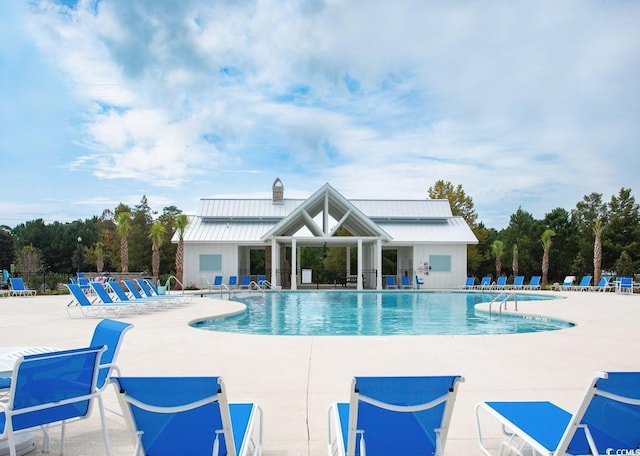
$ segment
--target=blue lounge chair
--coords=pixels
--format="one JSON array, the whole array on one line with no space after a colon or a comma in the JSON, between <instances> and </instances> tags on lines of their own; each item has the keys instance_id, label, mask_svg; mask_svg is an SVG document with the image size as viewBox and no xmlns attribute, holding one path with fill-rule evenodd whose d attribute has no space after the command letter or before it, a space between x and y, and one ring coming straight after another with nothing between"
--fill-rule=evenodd
<instances>
[{"instance_id":1,"label":"blue lounge chair","mask_svg":"<svg viewBox=\"0 0 640 456\"><path fill-rule=\"evenodd\" d=\"M522 450L531 449L540 455L587 455L622 454L640 448L640 372L602 372L597 374L588 387L580 405L574 415L550 402L481 402L476 407L476 414L479 446L485 454L490 455L482 436L479 410L484 410L499 421L508 438L500 447L511 455L510 450L515 450L513 454L530 454Z\"/></svg>"},{"instance_id":2,"label":"blue lounge chair","mask_svg":"<svg viewBox=\"0 0 640 456\"><path fill-rule=\"evenodd\" d=\"M242 289L250 289L251 287L251 276L249 275L243 275L241 278L241 282L239 288Z\"/></svg>"},{"instance_id":3,"label":"blue lounge chair","mask_svg":"<svg viewBox=\"0 0 640 456\"><path fill-rule=\"evenodd\" d=\"M138 287L141 292L143 297L152 298L157 295L152 290L149 285L144 279L140 278L136 278L135 281L138 286Z\"/></svg>"},{"instance_id":4,"label":"blue lounge chair","mask_svg":"<svg viewBox=\"0 0 640 456\"><path fill-rule=\"evenodd\" d=\"M632 277L619 277L616 281L616 293L623 294L633 294L633 286L634 286Z\"/></svg>"},{"instance_id":5,"label":"blue lounge chair","mask_svg":"<svg viewBox=\"0 0 640 456\"><path fill-rule=\"evenodd\" d=\"M90 282L90 286L92 291L94 292L96 296L95 300L99 302L102 305L110 305L123 306L127 303L129 305L128 309L132 312L138 312L142 310L142 303L133 300L127 301L117 301L113 299L103 284L99 282ZM123 307L122 314L125 310Z\"/></svg>"},{"instance_id":6,"label":"blue lounge chair","mask_svg":"<svg viewBox=\"0 0 640 456\"><path fill-rule=\"evenodd\" d=\"M10 276L9 272L5 269L2 269L2 275L0 278L0 296L6 295L10 295L12 291L8 288L9 286L9 280Z\"/></svg>"},{"instance_id":7,"label":"blue lounge chair","mask_svg":"<svg viewBox=\"0 0 640 456\"><path fill-rule=\"evenodd\" d=\"M507 288L509 288L515 290L519 290L524 289L524 281L525 277L521 275L519 275L514 277L514 281L512 285Z\"/></svg>"},{"instance_id":8,"label":"blue lounge chair","mask_svg":"<svg viewBox=\"0 0 640 456\"><path fill-rule=\"evenodd\" d=\"M389 289L397 289L396 278L397 277L393 276L389 275L390 276L386 276L386 288Z\"/></svg>"},{"instance_id":9,"label":"blue lounge chair","mask_svg":"<svg viewBox=\"0 0 640 456\"><path fill-rule=\"evenodd\" d=\"M130 296L121 285L120 283L114 280L107 283L107 287L109 287L115 296L118 302L131 304L140 306L140 309L151 309L159 307L159 301L155 299L148 299L141 296L138 300L132 295Z\"/></svg>"},{"instance_id":10,"label":"blue lounge chair","mask_svg":"<svg viewBox=\"0 0 640 456\"><path fill-rule=\"evenodd\" d=\"M112 377L119 401L127 422L137 439L135 454L143 450L144 454L160 456L189 455L200 455L259 456L262 450L262 412L259 406L252 403L228 403L222 377Z\"/></svg>"},{"instance_id":11,"label":"blue lounge chair","mask_svg":"<svg viewBox=\"0 0 640 456\"><path fill-rule=\"evenodd\" d=\"M73 297L72 301L67 306L67 312L71 318L73 318L72 309L79 309L83 317L92 317L103 316L107 314L120 315L127 312L130 312L136 308L128 303L115 302L111 304L93 303L77 284L65 284Z\"/></svg>"},{"instance_id":12,"label":"blue lounge chair","mask_svg":"<svg viewBox=\"0 0 640 456\"><path fill-rule=\"evenodd\" d=\"M26 288L23 279L20 277L10 277L9 279L11 294L13 296L36 296L36 290Z\"/></svg>"},{"instance_id":13,"label":"blue lounge chair","mask_svg":"<svg viewBox=\"0 0 640 456\"><path fill-rule=\"evenodd\" d=\"M115 363L120 347L124 335L133 325L129 323L108 319L104 319L96 325L89 347L100 347L105 346L106 350L102 353L97 380L97 388L103 391L107 379L115 367ZM9 389L11 382L11 378L0 378L0 390ZM45 351L50 353L50 350Z\"/></svg>"},{"instance_id":14,"label":"blue lounge chair","mask_svg":"<svg viewBox=\"0 0 640 456\"><path fill-rule=\"evenodd\" d=\"M571 290L580 291L588 291L590 287L592 276L590 275L586 275L585 277L584 275L578 285L572 286L570 288Z\"/></svg>"},{"instance_id":15,"label":"blue lounge chair","mask_svg":"<svg viewBox=\"0 0 640 456\"><path fill-rule=\"evenodd\" d=\"M475 288L478 289L484 289L482 290L490 289L491 285L491 277L489 276L484 276L481 280L479 285L476 285Z\"/></svg>"},{"instance_id":16,"label":"blue lounge chair","mask_svg":"<svg viewBox=\"0 0 640 456\"><path fill-rule=\"evenodd\" d=\"M153 295L157 296L161 294L156 283L153 282L153 280L147 278L143 280ZM170 282L170 278L165 282L164 289L168 289ZM160 283L158 279L158 284Z\"/></svg>"},{"instance_id":17,"label":"blue lounge chair","mask_svg":"<svg viewBox=\"0 0 640 456\"><path fill-rule=\"evenodd\" d=\"M529 283L526 287L527 290L537 290L541 289L541 276L532 276Z\"/></svg>"},{"instance_id":18,"label":"blue lounge chair","mask_svg":"<svg viewBox=\"0 0 640 456\"><path fill-rule=\"evenodd\" d=\"M228 288L236 288L238 285L237 276L230 276L227 284Z\"/></svg>"},{"instance_id":19,"label":"blue lounge chair","mask_svg":"<svg viewBox=\"0 0 640 456\"><path fill-rule=\"evenodd\" d=\"M149 297L141 290L134 280L129 279L125 279L123 282L126 288L129 293L130 300L135 302L137 301L150 303L154 303L158 307L163 307L167 308L171 304L173 303L171 296L153 296Z\"/></svg>"},{"instance_id":20,"label":"blue lounge chair","mask_svg":"<svg viewBox=\"0 0 640 456\"><path fill-rule=\"evenodd\" d=\"M416 275L415 277L416 283L415 281L417 289L420 289L420 286L423 285L424 285L424 281L422 280Z\"/></svg>"},{"instance_id":21,"label":"blue lounge chair","mask_svg":"<svg viewBox=\"0 0 640 456\"><path fill-rule=\"evenodd\" d=\"M257 275L257 277L256 282L259 287L264 287L266 279L266 275Z\"/></svg>"},{"instance_id":22,"label":"blue lounge chair","mask_svg":"<svg viewBox=\"0 0 640 456\"><path fill-rule=\"evenodd\" d=\"M186 302L191 299L191 295L182 293L176 294L159 294L156 287L151 280L147 279L137 278L135 280L143 294L143 297L150 299L162 300L166 300L173 303L182 303Z\"/></svg>"},{"instance_id":23,"label":"blue lounge chair","mask_svg":"<svg viewBox=\"0 0 640 456\"><path fill-rule=\"evenodd\" d=\"M115 363L118 355L123 338L126 332L134 326L130 323L109 319L103 319L95 328L90 344L91 347L100 346L106 346L106 350L102 354L100 361L99 370L97 378L97 389L103 390L107 380L110 376L112 371L115 367Z\"/></svg>"},{"instance_id":24,"label":"blue lounge chair","mask_svg":"<svg viewBox=\"0 0 640 456\"><path fill-rule=\"evenodd\" d=\"M409 289L413 288L413 286L408 276L402 276L401 279L401 285L403 289Z\"/></svg>"},{"instance_id":25,"label":"blue lounge chair","mask_svg":"<svg viewBox=\"0 0 640 456\"><path fill-rule=\"evenodd\" d=\"M168 278L164 285L160 285L158 280L158 284L154 283L152 279L146 278L142 280L153 297L161 297L165 298L169 294L170 284L170 278ZM179 296L187 298L185 294L180 293ZM178 295L173 294L171 298L176 299Z\"/></svg>"},{"instance_id":26,"label":"blue lounge chair","mask_svg":"<svg viewBox=\"0 0 640 456\"><path fill-rule=\"evenodd\" d=\"M89 278L85 277L82 273L78 273L78 277L76 282L80 287L83 291L87 292L91 290Z\"/></svg>"},{"instance_id":27,"label":"blue lounge chair","mask_svg":"<svg viewBox=\"0 0 640 456\"><path fill-rule=\"evenodd\" d=\"M129 279L124 279L122 282L126 288L126 291L130 294L130 298L137 299L143 299L143 294L142 296L141 292L138 287L133 280Z\"/></svg>"},{"instance_id":28,"label":"blue lounge chair","mask_svg":"<svg viewBox=\"0 0 640 456\"><path fill-rule=\"evenodd\" d=\"M119 282L115 281L111 281L106 284L116 297L118 301L124 302L128 302L132 299L122 287Z\"/></svg>"},{"instance_id":29,"label":"blue lounge chair","mask_svg":"<svg viewBox=\"0 0 640 456\"><path fill-rule=\"evenodd\" d=\"M474 289L475 287L475 277L467 277L465 281L465 284L460 287L463 289L468 289L466 290Z\"/></svg>"},{"instance_id":30,"label":"blue lounge chair","mask_svg":"<svg viewBox=\"0 0 640 456\"><path fill-rule=\"evenodd\" d=\"M443 455L458 384L463 378L459 376L435 376L433 377L357 377L353 379L349 403L336 403L329 408L329 421L328 444L329 454L337 456L363 456L366 441L366 456L413 455Z\"/></svg>"},{"instance_id":31,"label":"blue lounge chair","mask_svg":"<svg viewBox=\"0 0 640 456\"><path fill-rule=\"evenodd\" d=\"M600 291L604 292L608 291L612 288L609 282L610 282L610 277L608 276L603 276L596 285L589 287L590 291Z\"/></svg>"},{"instance_id":32,"label":"blue lounge chair","mask_svg":"<svg viewBox=\"0 0 640 456\"><path fill-rule=\"evenodd\" d=\"M212 288L215 289L219 289L222 287L223 281L223 276L219 275L218 275L216 276L215 276L213 281L212 284Z\"/></svg>"},{"instance_id":33,"label":"blue lounge chair","mask_svg":"<svg viewBox=\"0 0 640 456\"><path fill-rule=\"evenodd\" d=\"M505 276L500 276L495 283L491 285L491 289L501 290L506 289L507 283L507 277Z\"/></svg>"},{"instance_id":34,"label":"blue lounge chair","mask_svg":"<svg viewBox=\"0 0 640 456\"><path fill-rule=\"evenodd\" d=\"M101 393L97 386L100 358L106 347L92 347L79 349L38 354L21 357L15 364L8 402L0 402L0 439L7 439L11 456L16 456L16 433L40 428L44 433L42 452L50 452L49 435L50 425L58 424L62 425L61 440L61 453L64 453L64 439L66 422L85 419L90 416L93 402L97 399L104 442L105 454L110 455L109 443Z\"/></svg>"},{"instance_id":35,"label":"blue lounge chair","mask_svg":"<svg viewBox=\"0 0 640 456\"><path fill-rule=\"evenodd\" d=\"M129 296L132 301L153 302L157 304L166 306L169 302L169 300L163 299L159 299L159 297L148 297L145 295L143 293L133 280L129 279L125 279L123 282L130 296Z\"/></svg>"}]
</instances>

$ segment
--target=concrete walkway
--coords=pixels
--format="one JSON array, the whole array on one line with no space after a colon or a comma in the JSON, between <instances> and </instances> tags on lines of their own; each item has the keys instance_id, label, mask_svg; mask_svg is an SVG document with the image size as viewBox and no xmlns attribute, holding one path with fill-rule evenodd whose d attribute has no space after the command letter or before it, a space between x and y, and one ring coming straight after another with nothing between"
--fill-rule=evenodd
<instances>
[{"instance_id":1,"label":"concrete walkway","mask_svg":"<svg viewBox=\"0 0 640 456\"><path fill-rule=\"evenodd\" d=\"M567 299L519 303L519 313L549 316L574 321L577 327L553 332L510 335L474 336L392 336L388 337L260 336L219 333L193 329L188 326L190 320L242 310L241 304L197 296L186 306L119 318L135 325L127 334L118 361L123 375L223 375L230 401L253 401L261 404L265 415L264 456L306 456L326 454L327 408L331 402L347 400L351 378L355 375L421 375L460 374L464 376L455 405L446 450L448 455L481 455L476 440L474 406L479 400L500 399L551 400L571 411L575 409L591 377L599 370L640 370L639 348L640 297L590 292L554 293ZM87 345L98 319L69 319L65 309L70 296L0 298L0 346L50 346L68 348ZM66 455L85 455L102 454L98 414L94 412L92 419L67 426ZM109 432L113 455L131 455L134 445L121 417L108 413ZM118 410L118 405L112 390L107 388L105 400L107 407ZM57 451L59 433L53 431L52 454Z\"/></svg>"}]
</instances>

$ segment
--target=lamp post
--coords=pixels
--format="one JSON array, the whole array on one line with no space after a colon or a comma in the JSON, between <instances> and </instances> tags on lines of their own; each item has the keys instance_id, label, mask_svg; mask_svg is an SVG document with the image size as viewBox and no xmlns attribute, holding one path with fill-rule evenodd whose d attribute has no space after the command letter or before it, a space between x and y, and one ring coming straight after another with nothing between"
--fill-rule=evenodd
<instances>
[{"instance_id":1,"label":"lamp post","mask_svg":"<svg viewBox=\"0 0 640 456\"><path fill-rule=\"evenodd\" d=\"M79 235L77 239L78 244L78 248L77 267L77 272L80 272L82 267L83 259L82 243L82 239Z\"/></svg>"}]
</instances>

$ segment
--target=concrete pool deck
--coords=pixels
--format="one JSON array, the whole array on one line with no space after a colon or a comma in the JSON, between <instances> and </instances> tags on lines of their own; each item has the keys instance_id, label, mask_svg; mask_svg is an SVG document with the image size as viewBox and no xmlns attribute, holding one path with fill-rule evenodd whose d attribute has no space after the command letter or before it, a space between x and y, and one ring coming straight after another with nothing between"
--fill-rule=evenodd
<instances>
[{"instance_id":1,"label":"concrete pool deck","mask_svg":"<svg viewBox=\"0 0 640 456\"><path fill-rule=\"evenodd\" d=\"M484 400L550 400L570 411L574 411L595 371L640 371L640 295L573 291L548 293L567 299L519 302L519 313L546 316L573 321L578 326L553 332L505 335L385 336L261 336L212 332L190 328L187 323L195 319L238 311L241 304L196 295L189 305L116 318L135 325L125 337L117 363L124 375L222 375L230 401L252 401L261 405L264 413L264 456L312 456L326 454L327 409L332 402L347 401L351 379L356 375L426 375L459 374L465 377L457 396L446 446L447 455L482 455L476 440L475 403ZM69 319L66 310L68 296L0 297L0 346L50 346L69 348L87 345L99 319L87 318ZM95 410L91 419L66 426L66 455L84 455L103 454L98 414ZM133 451L132 440L121 417L107 412L110 442L113 456L130 455ZM105 390L105 404L109 409L119 410L113 389ZM59 451L59 428L52 432L52 455Z\"/></svg>"}]
</instances>

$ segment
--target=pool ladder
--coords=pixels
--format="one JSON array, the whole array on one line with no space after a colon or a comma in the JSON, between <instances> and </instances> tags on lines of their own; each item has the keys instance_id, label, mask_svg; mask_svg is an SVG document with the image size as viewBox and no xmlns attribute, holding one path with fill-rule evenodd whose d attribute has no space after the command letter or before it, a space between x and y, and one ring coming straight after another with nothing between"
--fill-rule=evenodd
<instances>
[{"instance_id":1,"label":"pool ladder","mask_svg":"<svg viewBox=\"0 0 640 456\"><path fill-rule=\"evenodd\" d=\"M256 283L255 281L251 281L250 285L250 289L252 290L256 290L260 291L264 294L265 291L269 289L277 292L280 293L281 291L278 287L274 287L269 281L265 279L266 280L261 280L260 283Z\"/></svg>"},{"instance_id":2,"label":"pool ladder","mask_svg":"<svg viewBox=\"0 0 640 456\"><path fill-rule=\"evenodd\" d=\"M178 280L176 276L172 275L170 276L169 276L165 283L165 286L167 290L167 292L170 292L171 279L173 279L179 286L180 284L180 289L184 291L184 285Z\"/></svg>"},{"instance_id":3,"label":"pool ladder","mask_svg":"<svg viewBox=\"0 0 640 456\"><path fill-rule=\"evenodd\" d=\"M503 307L506 311L507 307L507 303L512 297L515 304L514 310L518 312L518 307L517 292L501 292L492 299L489 304L489 315L492 316L492 305L495 303L499 303L498 309L500 317L502 314Z\"/></svg>"},{"instance_id":4,"label":"pool ladder","mask_svg":"<svg viewBox=\"0 0 640 456\"><path fill-rule=\"evenodd\" d=\"M228 300L231 300L232 292L232 291L226 284L222 283L220 286L219 290L220 292L220 299L222 299L223 295L223 291L224 293L225 289L228 294Z\"/></svg>"}]
</instances>

